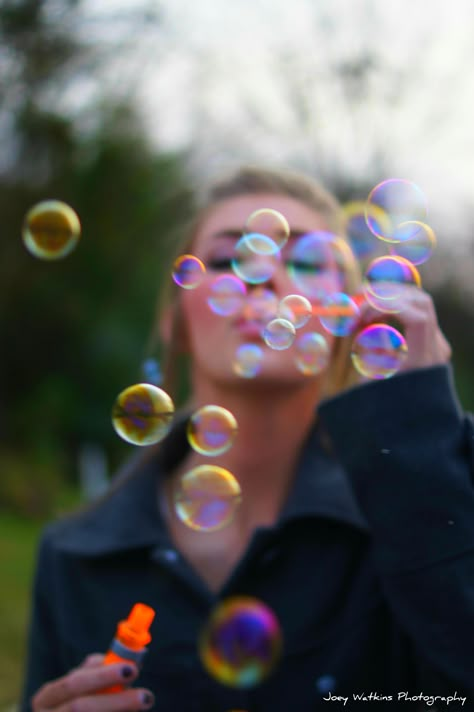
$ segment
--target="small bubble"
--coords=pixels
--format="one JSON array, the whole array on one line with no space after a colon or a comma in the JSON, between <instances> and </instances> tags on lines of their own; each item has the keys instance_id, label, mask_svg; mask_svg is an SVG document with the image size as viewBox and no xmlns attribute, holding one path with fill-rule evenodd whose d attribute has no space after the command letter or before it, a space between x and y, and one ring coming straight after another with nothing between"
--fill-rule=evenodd
<instances>
[{"instance_id":1,"label":"small bubble","mask_svg":"<svg viewBox=\"0 0 474 712\"><path fill-rule=\"evenodd\" d=\"M167 393L161 389L149 383L140 383L127 388L118 395L112 410L112 421L114 429L121 438L134 445L145 446L156 443L163 439L170 429L174 412L174 406L173 402Z\"/></svg>"},{"instance_id":2,"label":"small bubble","mask_svg":"<svg viewBox=\"0 0 474 712\"><path fill-rule=\"evenodd\" d=\"M333 675L327 674L319 677L316 681L316 686L319 692L323 693L327 693L333 691L336 686L336 681Z\"/></svg>"},{"instance_id":3,"label":"small bubble","mask_svg":"<svg viewBox=\"0 0 474 712\"><path fill-rule=\"evenodd\" d=\"M48 200L39 203L29 210L25 217L22 234L24 243L29 252L38 258L46 260L54 260L62 258L69 254L76 246L81 234L81 227L79 219L74 210L67 204L57 200Z\"/></svg>"},{"instance_id":4,"label":"small bubble","mask_svg":"<svg viewBox=\"0 0 474 712\"><path fill-rule=\"evenodd\" d=\"M201 283L204 277L206 270L204 263L198 258L192 255L185 254L180 256L175 260L172 273L172 277L177 285L187 290L194 289Z\"/></svg>"}]
</instances>

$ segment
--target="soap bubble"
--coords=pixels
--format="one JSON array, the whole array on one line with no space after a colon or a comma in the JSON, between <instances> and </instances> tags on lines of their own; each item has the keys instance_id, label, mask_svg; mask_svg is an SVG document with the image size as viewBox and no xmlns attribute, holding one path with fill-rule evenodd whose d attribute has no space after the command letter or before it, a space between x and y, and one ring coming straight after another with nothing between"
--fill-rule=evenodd
<instances>
[{"instance_id":1,"label":"soap bubble","mask_svg":"<svg viewBox=\"0 0 474 712\"><path fill-rule=\"evenodd\" d=\"M269 280L273 275L278 264L282 260L278 247L274 241L265 235L254 233L249 233L240 238L236 244L234 256L231 261L232 268L237 277L250 284L260 284Z\"/></svg>"},{"instance_id":2,"label":"soap bubble","mask_svg":"<svg viewBox=\"0 0 474 712\"><path fill-rule=\"evenodd\" d=\"M368 227L377 238L389 242L397 242L409 239L417 233L418 229L417 222L425 222L427 215L427 206L425 196L419 187L411 181L399 179L390 179L382 182L373 188L368 197L366 207L366 219ZM389 221L382 223L373 217L374 207L383 210Z\"/></svg>"},{"instance_id":3,"label":"soap bubble","mask_svg":"<svg viewBox=\"0 0 474 712\"><path fill-rule=\"evenodd\" d=\"M394 328L384 323L370 324L358 334L353 343L351 357L355 368L361 375L373 379L386 379L392 376L399 370L407 356L408 350L406 342L402 334Z\"/></svg>"},{"instance_id":4,"label":"soap bubble","mask_svg":"<svg viewBox=\"0 0 474 712\"><path fill-rule=\"evenodd\" d=\"M293 324L286 319L278 317L270 321L264 328L262 332L262 336L266 344L271 348L275 350L284 350L290 347L294 341L296 332Z\"/></svg>"},{"instance_id":5,"label":"soap bubble","mask_svg":"<svg viewBox=\"0 0 474 712\"><path fill-rule=\"evenodd\" d=\"M226 469L215 465L204 464L193 468L180 477L175 485L173 495L175 510L178 517L184 524L195 531L208 532L219 530L228 525L234 517L237 509L241 502L241 491L239 483L233 475Z\"/></svg>"},{"instance_id":6,"label":"soap bubble","mask_svg":"<svg viewBox=\"0 0 474 712\"><path fill-rule=\"evenodd\" d=\"M285 245L290 235L290 228L287 220L279 211L267 208L263 208L255 211L247 218L244 229L244 233L256 233L265 235L273 240L280 250Z\"/></svg>"},{"instance_id":7,"label":"soap bubble","mask_svg":"<svg viewBox=\"0 0 474 712\"><path fill-rule=\"evenodd\" d=\"M167 393L154 385L147 383L139 383L125 389L118 395L112 410L112 420L113 426L118 435L126 441L135 445L144 446L156 443L163 439L170 429L174 413L174 406L173 402Z\"/></svg>"},{"instance_id":8,"label":"soap bubble","mask_svg":"<svg viewBox=\"0 0 474 712\"><path fill-rule=\"evenodd\" d=\"M325 369L329 363L330 355L329 347L327 342L323 335L316 332L308 332L298 335L295 341L295 362L298 369L305 375L316 375Z\"/></svg>"},{"instance_id":9,"label":"soap bubble","mask_svg":"<svg viewBox=\"0 0 474 712\"><path fill-rule=\"evenodd\" d=\"M233 275L229 274L224 274L217 277L210 286L210 292L207 301L209 306L214 313L221 316L230 316L239 312L243 305L247 291L245 284L240 279Z\"/></svg>"},{"instance_id":10,"label":"soap bubble","mask_svg":"<svg viewBox=\"0 0 474 712\"><path fill-rule=\"evenodd\" d=\"M188 290L193 289L200 285L205 275L206 269L204 263L198 258L192 255L185 254L178 257L175 261L173 266L172 277L176 284L181 287Z\"/></svg>"},{"instance_id":11,"label":"soap bubble","mask_svg":"<svg viewBox=\"0 0 474 712\"><path fill-rule=\"evenodd\" d=\"M55 260L65 257L77 246L81 233L81 227L79 219L74 210L67 204L58 200L45 200L32 207L25 216L22 232L23 241L29 252L36 257L46 260Z\"/></svg>"},{"instance_id":12,"label":"soap bubble","mask_svg":"<svg viewBox=\"0 0 474 712\"><path fill-rule=\"evenodd\" d=\"M336 336L345 336L351 333L357 324L360 313L360 309L354 300L348 295L344 293L335 293L325 298L322 304L321 313L319 317L321 323L326 331Z\"/></svg>"},{"instance_id":13,"label":"soap bubble","mask_svg":"<svg viewBox=\"0 0 474 712\"><path fill-rule=\"evenodd\" d=\"M203 455L214 456L220 455L229 450L233 443L238 429L236 420L233 414L228 410L220 406L214 405L207 405L200 408L194 412L189 420L187 428L187 435L189 443L195 451Z\"/></svg>"},{"instance_id":14,"label":"soap bubble","mask_svg":"<svg viewBox=\"0 0 474 712\"><path fill-rule=\"evenodd\" d=\"M364 292L369 302L372 295L377 300L396 300L403 292L406 286L421 287L421 279L418 271L414 265L403 257L393 256L390 255L377 258L371 262L366 271L363 282Z\"/></svg>"},{"instance_id":15,"label":"soap bubble","mask_svg":"<svg viewBox=\"0 0 474 712\"><path fill-rule=\"evenodd\" d=\"M263 349L256 344L250 343L246 343L239 346L235 354L233 362L233 372L244 378L253 378L260 372L264 356Z\"/></svg>"},{"instance_id":16,"label":"soap bubble","mask_svg":"<svg viewBox=\"0 0 474 712\"><path fill-rule=\"evenodd\" d=\"M235 596L220 603L213 611L200 635L198 651L203 665L209 674L220 683L236 688L251 688L262 682L273 672L281 657L282 649L282 634L278 619L270 608L258 599L247 596Z\"/></svg>"},{"instance_id":17,"label":"soap bubble","mask_svg":"<svg viewBox=\"0 0 474 712\"><path fill-rule=\"evenodd\" d=\"M362 260L372 255L380 250L380 242L369 228L366 218L366 212L370 219L372 225L377 228L378 232L387 232L390 228L391 222L383 209L374 204L367 205L364 201L352 201L343 205L343 210L344 228L354 252L358 259Z\"/></svg>"},{"instance_id":18,"label":"soap bubble","mask_svg":"<svg viewBox=\"0 0 474 712\"><path fill-rule=\"evenodd\" d=\"M312 306L309 300L302 295L296 294L291 294L282 299L279 305L278 312L278 316L288 320L294 325L295 329L301 328L303 326L308 322L312 314Z\"/></svg>"},{"instance_id":19,"label":"soap bubble","mask_svg":"<svg viewBox=\"0 0 474 712\"><path fill-rule=\"evenodd\" d=\"M403 257L413 264L417 266L426 262L430 257L436 245L436 240L435 233L429 225L419 222L409 224L417 225L417 229L413 237L405 241L390 245L390 251L391 255ZM403 224L399 227L403 228L407 225Z\"/></svg>"},{"instance_id":20,"label":"soap bubble","mask_svg":"<svg viewBox=\"0 0 474 712\"><path fill-rule=\"evenodd\" d=\"M157 386L161 385L163 378L160 366L157 360L151 357L144 360L142 364L142 374L146 382L150 383Z\"/></svg>"}]
</instances>

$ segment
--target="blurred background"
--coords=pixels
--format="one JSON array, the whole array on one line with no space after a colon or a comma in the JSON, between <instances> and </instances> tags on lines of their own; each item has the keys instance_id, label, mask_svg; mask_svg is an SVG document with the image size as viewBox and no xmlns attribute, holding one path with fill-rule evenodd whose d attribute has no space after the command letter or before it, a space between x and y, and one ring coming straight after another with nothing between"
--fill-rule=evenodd
<instances>
[{"instance_id":1,"label":"blurred background","mask_svg":"<svg viewBox=\"0 0 474 712\"><path fill-rule=\"evenodd\" d=\"M427 196L430 224L439 239L435 255L420 270L424 285L434 296L442 327L453 346L456 383L463 407L474 411L474 87L473 5L467 0L386 3L381 0L241 0L237 3L179 0L0 0L0 590L0 710L15 710L23 662L30 582L38 534L45 521L98 494L133 448L120 441L111 427L110 410L117 393L140 378L147 347L160 282L169 277L165 267L177 231L190 214L195 188L206 178L246 161L299 168L317 177L344 201L366 198L373 185L394 176L416 182ZM76 250L64 260L49 262L36 259L25 250L20 236L24 215L35 202L52 198L67 201L80 215L84 233Z\"/></svg>"}]
</instances>

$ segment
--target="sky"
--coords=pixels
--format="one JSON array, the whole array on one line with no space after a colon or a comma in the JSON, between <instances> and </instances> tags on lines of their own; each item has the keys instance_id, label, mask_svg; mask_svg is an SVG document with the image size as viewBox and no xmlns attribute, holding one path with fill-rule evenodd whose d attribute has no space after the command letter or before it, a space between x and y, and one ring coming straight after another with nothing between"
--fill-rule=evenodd
<instances>
[{"instance_id":1,"label":"sky","mask_svg":"<svg viewBox=\"0 0 474 712\"><path fill-rule=\"evenodd\" d=\"M92 19L88 32L89 41L116 42L120 32L119 53L103 70L103 79L137 103L153 143L160 148L190 148L192 171L212 174L246 160L301 168L329 181L336 175L358 186L396 176L416 182L427 195L431 227L453 237L453 247L470 238L474 223L474 45L472 35L474 4L468 0L398 0L395 4L380 0L244 0L232 3L218 0L150 0L143 4L146 19L139 36L129 32L126 17L134 3L116 0L105 0L99 5L89 0L83 11Z\"/></svg>"}]
</instances>

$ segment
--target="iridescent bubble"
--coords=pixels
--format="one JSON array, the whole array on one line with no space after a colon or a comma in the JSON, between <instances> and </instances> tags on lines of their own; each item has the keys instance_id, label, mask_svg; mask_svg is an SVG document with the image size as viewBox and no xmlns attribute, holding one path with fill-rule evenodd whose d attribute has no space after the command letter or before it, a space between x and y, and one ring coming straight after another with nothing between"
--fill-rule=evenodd
<instances>
[{"instance_id":1,"label":"iridescent bubble","mask_svg":"<svg viewBox=\"0 0 474 712\"><path fill-rule=\"evenodd\" d=\"M256 233L265 235L271 238L280 250L285 245L290 235L290 227L285 217L277 210L267 208L263 208L255 211L249 216L245 224L244 230L244 234L251 233Z\"/></svg>"},{"instance_id":2,"label":"iridescent bubble","mask_svg":"<svg viewBox=\"0 0 474 712\"><path fill-rule=\"evenodd\" d=\"M305 375L316 375L325 369L329 363L330 353L328 344L324 336L316 332L308 332L299 335L296 339L295 344L295 362L298 369Z\"/></svg>"},{"instance_id":3,"label":"iridescent bubble","mask_svg":"<svg viewBox=\"0 0 474 712\"><path fill-rule=\"evenodd\" d=\"M430 257L436 245L436 239L435 234L431 227L424 223L411 221L410 223L404 223L399 227L401 229L407 226L413 231L415 226L417 227L416 232L410 239L390 245L390 251L391 255L403 257L414 265L420 265L427 261Z\"/></svg>"},{"instance_id":4,"label":"iridescent bubble","mask_svg":"<svg viewBox=\"0 0 474 712\"><path fill-rule=\"evenodd\" d=\"M209 532L222 529L231 522L241 501L241 491L239 483L231 473L224 468L215 465L203 464L192 469L180 477L175 484L173 494L175 511L180 520L191 529L202 532Z\"/></svg>"},{"instance_id":5,"label":"iridescent bubble","mask_svg":"<svg viewBox=\"0 0 474 712\"><path fill-rule=\"evenodd\" d=\"M336 336L345 336L351 333L356 325L360 314L360 309L354 300L349 295L339 292L328 296L323 300L321 312L319 318L322 325L328 332Z\"/></svg>"},{"instance_id":6,"label":"iridescent bubble","mask_svg":"<svg viewBox=\"0 0 474 712\"><path fill-rule=\"evenodd\" d=\"M135 445L144 446L156 443L163 439L170 429L174 413L174 405L172 400L166 392L152 384L146 383L139 383L125 389L118 395L112 410L112 420L113 426L118 435L126 441Z\"/></svg>"},{"instance_id":7,"label":"iridescent bubble","mask_svg":"<svg viewBox=\"0 0 474 712\"><path fill-rule=\"evenodd\" d=\"M231 261L231 265L234 272L241 280L250 284L261 284L269 280L273 275L281 259L279 248L273 240L268 236L257 233L250 233L241 237L235 245L235 254Z\"/></svg>"},{"instance_id":8,"label":"iridescent bubble","mask_svg":"<svg viewBox=\"0 0 474 712\"><path fill-rule=\"evenodd\" d=\"M309 300L302 295L296 294L291 294L283 298L280 303L278 309L278 316L288 320L294 325L295 329L301 328L303 326L307 323L312 315L312 306Z\"/></svg>"},{"instance_id":9,"label":"iridescent bubble","mask_svg":"<svg viewBox=\"0 0 474 712\"><path fill-rule=\"evenodd\" d=\"M187 431L187 437L190 444L195 451L203 455L214 456L220 455L229 450L233 443L238 429L237 422L233 414L228 410L220 406L214 405L207 405L202 407L193 413L188 422Z\"/></svg>"},{"instance_id":10,"label":"iridescent bubble","mask_svg":"<svg viewBox=\"0 0 474 712\"><path fill-rule=\"evenodd\" d=\"M425 196L419 187L411 181L399 179L389 179L379 184L373 188L368 197L366 207L366 220L369 228L375 236L382 240L390 242L397 242L409 239L417 233L418 229L415 223L419 221L424 223L427 216L427 206ZM378 208L384 211L389 221L383 224L372 216L374 208Z\"/></svg>"},{"instance_id":11,"label":"iridescent bubble","mask_svg":"<svg viewBox=\"0 0 474 712\"><path fill-rule=\"evenodd\" d=\"M228 274L224 274L217 277L210 286L210 292L207 301L209 306L214 313L223 316L230 316L236 314L243 306L247 290L246 285L238 277Z\"/></svg>"},{"instance_id":12,"label":"iridescent bubble","mask_svg":"<svg viewBox=\"0 0 474 712\"><path fill-rule=\"evenodd\" d=\"M347 244L343 247L341 246L342 240L330 232L318 231L304 235L296 240L290 250L287 262L289 275L300 293L312 300L321 300L329 294L340 289L343 282L342 274L344 266L340 263L345 261L350 248Z\"/></svg>"},{"instance_id":13,"label":"iridescent bubble","mask_svg":"<svg viewBox=\"0 0 474 712\"><path fill-rule=\"evenodd\" d=\"M205 266L200 259L192 255L185 254L178 257L175 261L173 266L172 277L177 285L187 290L194 289L202 283L206 270Z\"/></svg>"},{"instance_id":14,"label":"iridescent bubble","mask_svg":"<svg viewBox=\"0 0 474 712\"><path fill-rule=\"evenodd\" d=\"M247 298L242 311L242 317L246 319L266 322L276 317L278 310L278 298L275 292L260 285L255 287L247 294Z\"/></svg>"},{"instance_id":15,"label":"iridescent bubble","mask_svg":"<svg viewBox=\"0 0 474 712\"><path fill-rule=\"evenodd\" d=\"M273 611L258 599L246 596L236 596L223 601L214 609L199 637L198 653L203 665L209 674L220 683L236 688L250 688L259 684L272 673L280 660L282 651L282 634L279 622Z\"/></svg>"},{"instance_id":16,"label":"iridescent bubble","mask_svg":"<svg viewBox=\"0 0 474 712\"><path fill-rule=\"evenodd\" d=\"M262 332L262 336L266 344L271 348L275 350L284 350L290 347L295 339L296 331L294 325L286 319L279 317L270 321L264 328Z\"/></svg>"},{"instance_id":17,"label":"iridescent bubble","mask_svg":"<svg viewBox=\"0 0 474 712\"><path fill-rule=\"evenodd\" d=\"M391 222L383 209L378 206L373 204L369 205L362 201L352 201L343 205L343 215L345 232L349 239L353 250L358 259L364 259L372 255L380 250L380 241L376 239L374 233L369 229L366 218L366 213L370 216L371 224L377 227L378 232L387 232L390 228Z\"/></svg>"},{"instance_id":18,"label":"iridescent bubble","mask_svg":"<svg viewBox=\"0 0 474 712\"><path fill-rule=\"evenodd\" d=\"M421 287L421 279L418 271L414 265L403 257L393 256L390 255L377 258L370 263L364 276L363 285L364 292L369 301L370 296L374 297L378 300L396 300L402 293L406 286Z\"/></svg>"},{"instance_id":19,"label":"iridescent bubble","mask_svg":"<svg viewBox=\"0 0 474 712\"><path fill-rule=\"evenodd\" d=\"M386 379L392 376L399 370L408 354L407 344L402 334L393 327L383 323L370 324L356 336L353 343L351 357L355 368L361 375L373 379Z\"/></svg>"},{"instance_id":20,"label":"iridescent bubble","mask_svg":"<svg viewBox=\"0 0 474 712\"><path fill-rule=\"evenodd\" d=\"M151 357L146 359L142 364L142 373L145 380L147 382L158 386L162 384L163 378L160 366L157 360Z\"/></svg>"},{"instance_id":21,"label":"iridescent bubble","mask_svg":"<svg viewBox=\"0 0 474 712\"><path fill-rule=\"evenodd\" d=\"M234 357L233 364L233 372L244 378L253 378L260 372L264 356L263 349L256 344L251 343L247 343L239 346Z\"/></svg>"},{"instance_id":22,"label":"iridescent bubble","mask_svg":"<svg viewBox=\"0 0 474 712\"><path fill-rule=\"evenodd\" d=\"M70 206L63 202L56 200L47 200L37 204L29 210L25 217L22 232L23 241L29 252L36 257L46 260L56 260L66 256L77 246L81 233L81 226L78 216Z\"/></svg>"}]
</instances>

